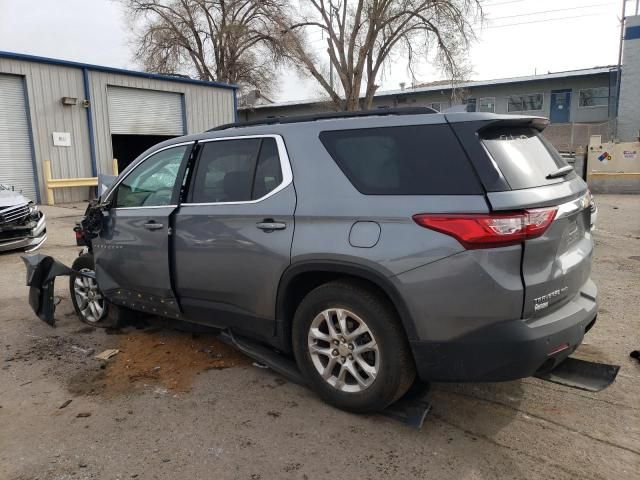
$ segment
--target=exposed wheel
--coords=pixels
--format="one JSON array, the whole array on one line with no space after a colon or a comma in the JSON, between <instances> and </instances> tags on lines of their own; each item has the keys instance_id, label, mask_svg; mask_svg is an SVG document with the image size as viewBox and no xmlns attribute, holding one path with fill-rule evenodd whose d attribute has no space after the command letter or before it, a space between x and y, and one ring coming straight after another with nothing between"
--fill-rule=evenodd
<instances>
[{"instance_id":1,"label":"exposed wheel","mask_svg":"<svg viewBox=\"0 0 640 480\"><path fill-rule=\"evenodd\" d=\"M110 327L118 327L123 321L125 316L131 313L130 311L109 303L104 297L100 291L95 278L86 277L77 275L70 275L70 294L74 308L76 312L82 321L92 326L105 328ZM92 255L83 255L76 258L72 265L72 269L81 272L94 272L94 260Z\"/></svg>"},{"instance_id":2,"label":"exposed wheel","mask_svg":"<svg viewBox=\"0 0 640 480\"><path fill-rule=\"evenodd\" d=\"M401 327L395 311L388 301L367 287L356 282L344 280L332 282L319 286L308 294L300 304L294 316L292 337L294 352L298 366L311 386L323 399L339 408L356 412L366 412L382 410L405 393L415 379L415 370L405 334Z\"/></svg>"}]
</instances>

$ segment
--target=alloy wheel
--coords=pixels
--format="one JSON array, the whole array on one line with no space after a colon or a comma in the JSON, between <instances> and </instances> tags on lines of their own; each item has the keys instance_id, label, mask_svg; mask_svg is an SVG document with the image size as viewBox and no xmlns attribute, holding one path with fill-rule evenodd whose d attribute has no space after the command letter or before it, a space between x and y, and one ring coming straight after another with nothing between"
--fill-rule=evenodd
<instances>
[{"instance_id":1,"label":"alloy wheel","mask_svg":"<svg viewBox=\"0 0 640 480\"><path fill-rule=\"evenodd\" d=\"M363 391L373 384L380 368L380 354L376 340L367 324L359 317L349 310L338 308L329 308L318 314L311 323L308 334L308 350L313 364L320 375L329 385L342 392L354 393Z\"/></svg>"},{"instance_id":2,"label":"alloy wheel","mask_svg":"<svg viewBox=\"0 0 640 480\"><path fill-rule=\"evenodd\" d=\"M76 276L74 283L74 293L80 314L87 322L93 323L97 323L103 318L105 311L105 300L98 288L97 282L94 278L83 276ZM93 272L90 269L84 268L79 272Z\"/></svg>"}]
</instances>

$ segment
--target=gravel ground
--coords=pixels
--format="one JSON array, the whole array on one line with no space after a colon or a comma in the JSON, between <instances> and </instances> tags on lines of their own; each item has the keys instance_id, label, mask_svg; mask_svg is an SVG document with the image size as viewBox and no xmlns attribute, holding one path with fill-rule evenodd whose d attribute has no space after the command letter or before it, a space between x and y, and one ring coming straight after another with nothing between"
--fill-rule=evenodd
<instances>
[{"instance_id":1,"label":"gravel ground","mask_svg":"<svg viewBox=\"0 0 640 480\"><path fill-rule=\"evenodd\" d=\"M598 321L576 353L577 357L622 365L616 383L601 393L588 393L533 379L495 384L435 384L432 393L433 409L420 432L379 415L357 416L338 411L319 401L310 391L288 382L217 342L213 337L165 330L152 321L114 333L83 326L73 314L65 279L58 281L57 290L63 299L55 314L59 324L54 330L36 319L27 305L24 269L17 253L0 255L0 479L164 478L268 479L365 478L550 479L640 479L640 364L628 357L631 350L640 349L640 196L598 195L599 213L593 276L600 289L601 307ZM70 263L77 256L71 229L83 208L47 207L49 239L42 251ZM108 347L122 350L106 363L92 357Z\"/></svg>"}]
</instances>

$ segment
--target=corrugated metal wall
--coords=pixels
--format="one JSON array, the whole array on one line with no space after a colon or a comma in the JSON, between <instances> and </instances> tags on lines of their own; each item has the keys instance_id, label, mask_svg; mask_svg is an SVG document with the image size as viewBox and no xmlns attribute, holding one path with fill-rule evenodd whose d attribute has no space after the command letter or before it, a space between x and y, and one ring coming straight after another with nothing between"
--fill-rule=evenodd
<instances>
[{"instance_id":1,"label":"corrugated metal wall","mask_svg":"<svg viewBox=\"0 0 640 480\"><path fill-rule=\"evenodd\" d=\"M89 71L90 80L96 142L96 150L98 169L99 173L111 173L113 155L109 127L107 86L116 86L147 89L180 93L184 95L185 102L187 133L197 133L234 120L233 90L200 85L145 78L95 71Z\"/></svg>"},{"instance_id":2,"label":"corrugated metal wall","mask_svg":"<svg viewBox=\"0 0 640 480\"><path fill-rule=\"evenodd\" d=\"M43 174L44 160L51 159L53 178L92 177L91 157L86 109L80 106L80 101L85 99L82 68L21 60L0 58L0 72L25 76L33 138L39 188L41 197L45 197ZM112 148L108 114L107 85L166 91L183 94L186 113L187 133L196 133L234 120L234 105L232 89L131 76L123 74L89 70L89 78L98 173L112 173ZM89 196L89 188L56 189L55 202L60 203L86 200ZM52 132L71 132L71 147L53 146ZM63 106L60 99L65 96L77 98L79 102L76 106Z\"/></svg>"},{"instance_id":3,"label":"corrugated metal wall","mask_svg":"<svg viewBox=\"0 0 640 480\"><path fill-rule=\"evenodd\" d=\"M86 110L79 106L63 106L60 99L65 96L84 99L84 93L82 73L80 69L0 58L0 73L10 73L25 76L37 169L38 183L40 187L41 198L44 198L43 163L46 159L51 160L53 176L57 178L89 177L92 175ZM89 189L85 188L56 190L55 199L57 203L78 201L88 198ZM71 132L71 147L59 147L53 146L52 132Z\"/></svg>"}]
</instances>

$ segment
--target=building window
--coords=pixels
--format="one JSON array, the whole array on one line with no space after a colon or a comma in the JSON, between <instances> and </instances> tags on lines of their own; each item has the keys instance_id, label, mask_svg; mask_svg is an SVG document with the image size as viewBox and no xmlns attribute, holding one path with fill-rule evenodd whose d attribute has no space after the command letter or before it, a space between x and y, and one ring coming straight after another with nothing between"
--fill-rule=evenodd
<instances>
[{"instance_id":1,"label":"building window","mask_svg":"<svg viewBox=\"0 0 640 480\"><path fill-rule=\"evenodd\" d=\"M476 112L477 99L475 98L468 98L466 102L466 111L469 112Z\"/></svg>"},{"instance_id":2,"label":"building window","mask_svg":"<svg viewBox=\"0 0 640 480\"><path fill-rule=\"evenodd\" d=\"M495 113L495 97L484 97L479 99L479 112L486 112Z\"/></svg>"},{"instance_id":3,"label":"building window","mask_svg":"<svg viewBox=\"0 0 640 480\"><path fill-rule=\"evenodd\" d=\"M509 96L508 99L508 112L537 111L543 110L543 93L537 93L535 94L528 94Z\"/></svg>"},{"instance_id":4,"label":"building window","mask_svg":"<svg viewBox=\"0 0 640 480\"><path fill-rule=\"evenodd\" d=\"M598 87L596 88L581 89L579 92L579 107L597 107L608 106L609 102L609 87Z\"/></svg>"},{"instance_id":5,"label":"building window","mask_svg":"<svg viewBox=\"0 0 640 480\"><path fill-rule=\"evenodd\" d=\"M442 111L441 108L442 107L440 102L435 102L427 105L429 107L437 111L437 112L441 112Z\"/></svg>"}]
</instances>

